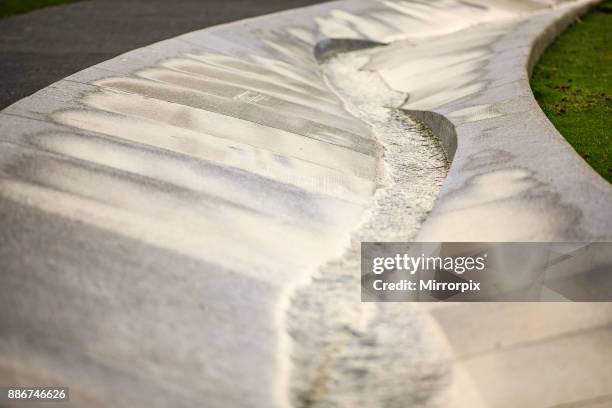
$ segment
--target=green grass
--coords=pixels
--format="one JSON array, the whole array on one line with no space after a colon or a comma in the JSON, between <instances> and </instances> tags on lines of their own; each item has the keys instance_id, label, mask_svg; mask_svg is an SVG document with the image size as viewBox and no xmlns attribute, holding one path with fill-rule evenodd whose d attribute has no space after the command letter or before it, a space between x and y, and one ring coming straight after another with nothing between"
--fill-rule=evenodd
<instances>
[{"instance_id":1,"label":"green grass","mask_svg":"<svg viewBox=\"0 0 612 408\"><path fill-rule=\"evenodd\" d=\"M25 13L33 10L50 6L75 2L81 0L0 0L0 17L6 17L11 15Z\"/></svg>"},{"instance_id":2,"label":"green grass","mask_svg":"<svg viewBox=\"0 0 612 408\"><path fill-rule=\"evenodd\" d=\"M531 86L535 96L543 110L558 130L584 159L603 177L612 183L612 1L608 0L594 9L557 38L541 58L536 66L531 79Z\"/></svg>"}]
</instances>

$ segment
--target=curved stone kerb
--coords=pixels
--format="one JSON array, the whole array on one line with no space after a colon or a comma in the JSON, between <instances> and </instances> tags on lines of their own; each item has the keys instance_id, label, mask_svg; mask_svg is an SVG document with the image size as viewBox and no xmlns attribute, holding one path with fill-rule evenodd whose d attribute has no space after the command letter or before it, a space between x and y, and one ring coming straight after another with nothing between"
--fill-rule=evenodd
<instances>
[{"instance_id":1,"label":"curved stone kerb","mask_svg":"<svg viewBox=\"0 0 612 408\"><path fill-rule=\"evenodd\" d=\"M458 145L446 184L433 212L424 225L419 237L420 240L547 241L564 241L581 240L604 241L612 239L612 187L591 169L547 119L534 98L529 85L529 73L538 57L559 32L590 8L594 2L583 2L577 5L567 5L553 12L540 14L521 22L512 30L489 45L495 51L478 68L482 89L432 108L433 113L415 114L435 129L439 129L441 140L458 138ZM441 126L438 115L444 115L452 125ZM418 101L406 108L411 112L420 107ZM406 58L410 58L410 50L406 50Z\"/></svg>"},{"instance_id":2,"label":"curved stone kerb","mask_svg":"<svg viewBox=\"0 0 612 408\"><path fill-rule=\"evenodd\" d=\"M514 45L498 49L505 55L501 65L494 65L500 40L538 12L543 19L569 13L587 3L569 3L565 8L550 8L551 1L381 1L361 0L332 3L229 24L188 34L133 51L73 75L0 112L0 257L4 274L0 295L9 314L3 314L0 377L9 384L25 378L34 383L70 383L73 403L92 407L109 405L109 396L123 395L116 407L194 407L205 401L207 407L281 407L287 405L287 358L282 312L288 290L324 261L341 256L351 231L360 224L379 181L380 151L372 140L370 127L353 117L323 79L314 52L315 45L330 39L348 39L391 44L369 63L394 88L411 95L406 109L436 112L456 124L458 146L442 198L421 235L433 239L571 239L575 237L602 237L609 232L609 192L569 152L529 101L523 66L512 67ZM568 158L562 168L544 167L536 162L552 152ZM543 126L542 138L520 139L531 126ZM427 68L426 72L405 64L407 58ZM514 97L497 101L502 89ZM497 77L498 67L508 76ZM518 51L531 51L528 43Z\"/></svg>"}]
</instances>

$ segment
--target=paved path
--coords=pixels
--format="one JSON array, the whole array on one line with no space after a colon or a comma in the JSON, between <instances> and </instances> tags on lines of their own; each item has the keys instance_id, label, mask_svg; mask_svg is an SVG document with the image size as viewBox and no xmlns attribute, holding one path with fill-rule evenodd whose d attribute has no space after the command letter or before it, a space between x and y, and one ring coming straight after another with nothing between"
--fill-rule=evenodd
<instances>
[{"instance_id":1,"label":"paved path","mask_svg":"<svg viewBox=\"0 0 612 408\"><path fill-rule=\"evenodd\" d=\"M0 20L0 109L5 107L73 73L133 49L184 33L214 25L254 16L322 2L321 0L186 0L173 1L159 0L90 0L84 2L49 8Z\"/></svg>"}]
</instances>

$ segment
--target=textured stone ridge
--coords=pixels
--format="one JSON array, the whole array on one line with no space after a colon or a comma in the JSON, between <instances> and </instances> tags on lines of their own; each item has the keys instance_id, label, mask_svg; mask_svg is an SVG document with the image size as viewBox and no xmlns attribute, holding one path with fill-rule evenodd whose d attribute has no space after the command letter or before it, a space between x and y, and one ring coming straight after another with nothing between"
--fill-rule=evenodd
<instances>
[{"instance_id":1,"label":"textured stone ridge","mask_svg":"<svg viewBox=\"0 0 612 408\"><path fill-rule=\"evenodd\" d=\"M590 3L541 0L336 1L334 2L198 31L138 49L75 74L0 112L0 255L3 278L0 295L3 312L0 322L0 379L5 383L69 384L73 406L178 407L282 407L291 405L290 373L312 373L302 363L291 366L288 331L300 342L299 335L287 322L290 296L304 288L308 305L323 304L310 296L335 296L335 292L307 294L310 280L323 265L341 265L338 274L355 278L342 262L371 216L383 189L384 151L368 124L351 113L325 80L315 53L317 45L336 40L392 45L371 50L366 68L387 84L389 92L406 96L402 107L428 124L441 138L452 162L439 199L416 237L441 240L535 240L610 239L611 190L572 151L535 105L526 80L527 67L546 42ZM303 401L378 403L375 394L364 396L359 381L345 382L345 375L376 375L360 366L364 344L388 360L386 345L407 325L416 342L432 329L430 314L446 332L454 353L461 333L443 320L444 312L415 315L398 327L366 316L345 339L362 343L343 349L328 361L335 383L305 380L318 399L297 386ZM431 403L448 366L434 364L446 346L433 346L425 353L426 369L402 365L403 353L392 368L415 380L419 402ZM466 406L487 406L487 393L470 383L469 366L453 367L451 390L460 385L473 400ZM353 317L344 311L358 301L341 290L339 320L312 309L308 319L323 328ZM380 229L411 237L419 224L407 228L386 215L377 221ZM414 130L416 126L395 109L390 120ZM398 381L385 390L397 401L403 395ZM588 343L603 348L609 344L597 337ZM574 310L576 316L588 316L592 309ZM560 349L566 354L576 343L567 342ZM609 321L603 311L593 325ZM405 312L391 308L378 316ZM428 212L431 196L419 211Z\"/></svg>"}]
</instances>

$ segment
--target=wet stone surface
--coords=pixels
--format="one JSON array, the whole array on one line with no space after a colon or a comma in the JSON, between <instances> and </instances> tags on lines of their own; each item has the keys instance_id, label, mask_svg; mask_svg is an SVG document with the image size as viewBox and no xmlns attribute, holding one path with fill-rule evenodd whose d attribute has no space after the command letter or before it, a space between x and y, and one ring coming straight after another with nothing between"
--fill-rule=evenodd
<instances>
[{"instance_id":1,"label":"wet stone surface","mask_svg":"<svg viewBox=\"0 0 612 408\"><path fill-rule=\"evenodd\" d=\"M405 99L404 94L390 90L377 74L363 69L373 51L364 50L339 55L327 61L322 68L330 85L343 99L349 112L372 127L373 136L383 147L382 165L378 179L379 187L362 224L350 237L350 243L340 258L322 266L313 274L311 282L297 288L292 298L287 320L292 341L293 374L291 383L294 406L301 408L311 407L324 408L353 406L384 407L435 407L440 401L440 393L448 381L448 369L438 344L430 338L426 323L414 305L360 303L360 274L360 242L365 241L407 241L413 239L435 200L449 167L445 155L438 141L425 126L416 122L398 109Z\"/></svg>"}]
</instances>

